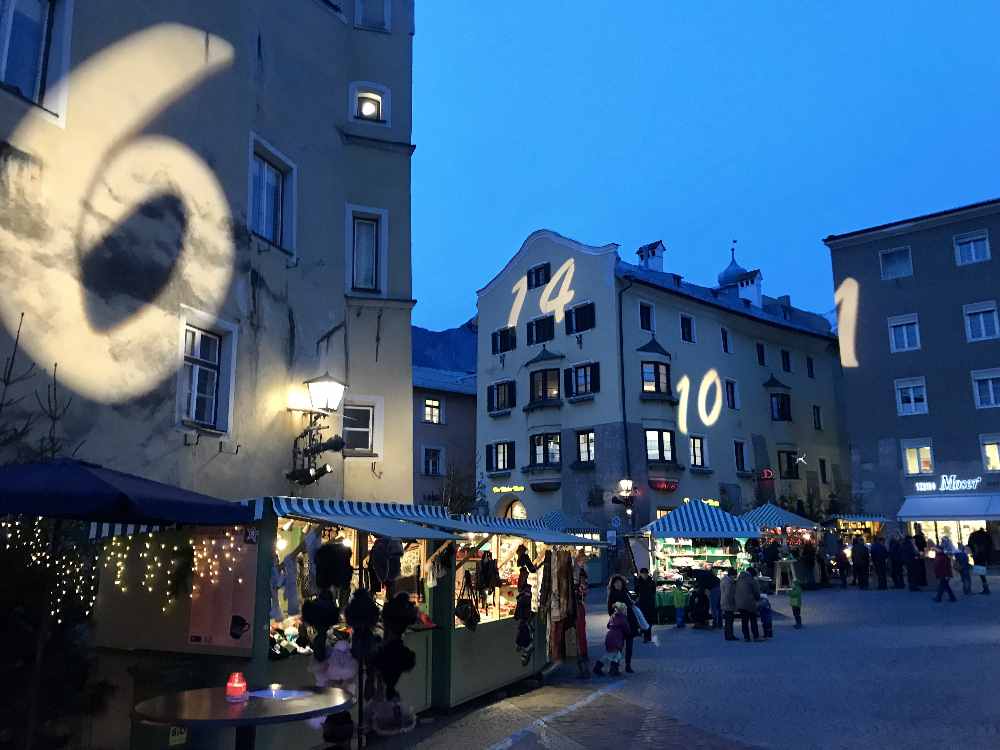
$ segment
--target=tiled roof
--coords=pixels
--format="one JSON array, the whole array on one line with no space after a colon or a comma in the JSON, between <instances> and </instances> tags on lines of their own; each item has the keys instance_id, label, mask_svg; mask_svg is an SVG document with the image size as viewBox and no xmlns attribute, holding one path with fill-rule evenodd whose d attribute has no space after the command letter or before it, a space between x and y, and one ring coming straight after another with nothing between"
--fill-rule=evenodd
<instances>
[{"instance_id":1,"label":"tiled roof","mask_svg":"<svg viewBox=\"0 0 1000 750\"><path fill-rule=\"evenodd\" d=\"M470 395L476 395L476 373L470 373L415 366L412 368L413 374L413 386L419 388Z\"/></svg>"},{"instance_id":2,"label":"tiled roof","mask_svg":"<svg viewBox=\"0 0 1000 750\"><path fill-rule=\"evenodd\" d=\"M656 287L666 292L690 299L747 317L753 318L765 323L830 339L836 339L825 316L789 306L785 307L776 300L765 296L763 309L747 303L732 291L718 290L684 281L676 274L656 271L619 260L616 266L616 277ZM784 310L788 315L788 320L784 316Z\"/></svg>"},{"instance_id":3,"label":"tiled roof","mask_svg":"<svg viewBox=\"0 0 1000 750\"><path fill-rule=\"evenodd\" d=\"M637 352L655 354L669 358L671 358L671 356L656 340L654 335L646 344L636 349Z\"/></svg>"},{"instance_id":4,"label":"tiled roof","mask_svg":"<svg viewBox=\"0 0 1000 750\"><path fill-rule=\"evenodd\" d=\"M530 366L542 362L552 360L560 360L565 358L564 354L551 352L544 344L542 350L535 356L526 362L524 366Z\"/></svg>"}]
</instances>

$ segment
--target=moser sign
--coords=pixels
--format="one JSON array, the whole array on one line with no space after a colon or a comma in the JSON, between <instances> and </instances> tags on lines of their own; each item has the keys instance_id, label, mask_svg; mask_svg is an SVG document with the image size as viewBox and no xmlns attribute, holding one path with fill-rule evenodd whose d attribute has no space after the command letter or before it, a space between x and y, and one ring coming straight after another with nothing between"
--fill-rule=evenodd
<instances>
[{"instance_id":1,"label":"moser sign","mask_svg":"<svg viewBox=\"0 0 1000 750\"><path fill-rule=\"evenodd\" d=\"M978 477L965 479L960 479L954 474L950 475L941 475L940 482L926 481L919 481L915 482L915 489L919 492L950 491L959 491L974 490L978 489L982 481L982 477Z\"/></svg>"}]
</instances>

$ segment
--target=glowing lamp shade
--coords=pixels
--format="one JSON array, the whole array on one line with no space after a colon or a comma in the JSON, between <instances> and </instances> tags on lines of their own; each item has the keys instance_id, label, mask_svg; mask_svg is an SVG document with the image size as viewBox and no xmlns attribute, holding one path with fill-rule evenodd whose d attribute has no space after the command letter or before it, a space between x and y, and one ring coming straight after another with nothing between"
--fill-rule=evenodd
<instances>
[{"instance_id":1,"label":"glowing lamp shade","mask_svg":"<svg viewBox=\"0 0 1000 750\"><path fill-rule=\"evenodd\" d=\"M340 406L346 390L346 385L338 381L327 372L321 376L305 381L309 394L312 407L317 410L330 411L336 411Z\"/></svg>"},{"instance_id":2,"label":"glowing lamp shade","mask_svg":"<svg viewBox=\"0 0 1000 750\"><path fill-rule=\"evenodd\" d=\"M619 488L620 492L624 494L628 494L632 492L634 485L633 480L629 479L622 479L619 483Z\"/></svg>"},{"instance_id":3,"label":"glowing lamp shade","mask_svg":"<svg viewBox=\"0 0 1000 750\"><path fill-rule=\"evenodd\" d=\"M248 692L246 680L242 672L235 672L230 675L226 684L225 693L226 700L230 702L245 702L248 698Z\"/></svg>"},{"instance_id":4,"label":"glowing lamp shade","mask_svg":"<svg viewBox=\"0 0 1000 750\"><path fill-rule=\"evenodd\" d=\"M379 121L382 119L381 108L381 97L375 94L368 93L364 94L360 94L357 99L357 116L364 119Z\"/></svg>"}]
</instances>

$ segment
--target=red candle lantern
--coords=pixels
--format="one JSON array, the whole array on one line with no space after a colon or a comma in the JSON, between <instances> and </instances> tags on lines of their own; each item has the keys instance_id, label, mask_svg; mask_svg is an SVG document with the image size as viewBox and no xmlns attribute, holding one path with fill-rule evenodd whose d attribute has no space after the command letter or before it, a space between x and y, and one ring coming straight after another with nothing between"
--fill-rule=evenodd
<instances>
[{"instance_id":1,"label":"red candle lantern","mask_svg":"<svg viewBox=\"0 0 1000 750\"><path fill-rule=\"evenodd\" d=\"M230 675L226 684L226 689L225 696L227 701L234 702L245 702L248 698L247 684L242 672L235 672Z\"/></svg>"}]
</instances>

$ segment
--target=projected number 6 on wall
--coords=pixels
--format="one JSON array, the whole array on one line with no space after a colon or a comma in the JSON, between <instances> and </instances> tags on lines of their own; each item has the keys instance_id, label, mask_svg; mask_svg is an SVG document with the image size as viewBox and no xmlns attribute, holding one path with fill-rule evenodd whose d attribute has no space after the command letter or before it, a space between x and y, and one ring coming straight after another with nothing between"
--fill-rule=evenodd
<instances>
[{"instance_id":1,"label":"projected number 6 on wall","mask_svg":"<svg viewBox=\"0 0 1000 750\"><path fill-rule=\"evenodd\" d=\"M702 378L698 391L698 411L701 422L707 427L711 427L719 418L722 407L722 384L717 372L713 367ZM687 416L688 402L691 386L690 378L685 374L677 383L679 402L678 425L682 434L688 434ZM708 409L709 391L714 389L711 409Z\"/></svg>"}]
</instances>

